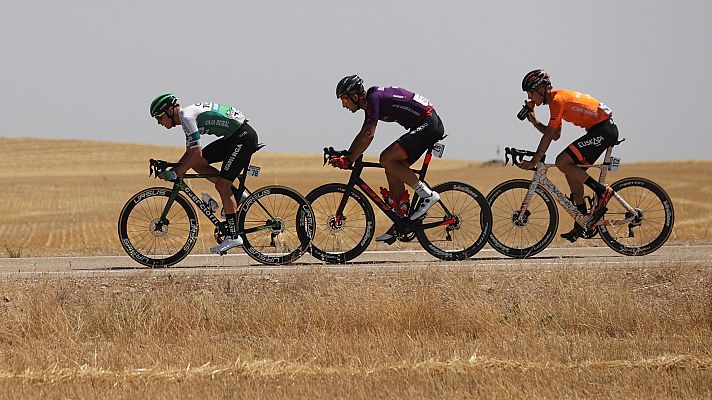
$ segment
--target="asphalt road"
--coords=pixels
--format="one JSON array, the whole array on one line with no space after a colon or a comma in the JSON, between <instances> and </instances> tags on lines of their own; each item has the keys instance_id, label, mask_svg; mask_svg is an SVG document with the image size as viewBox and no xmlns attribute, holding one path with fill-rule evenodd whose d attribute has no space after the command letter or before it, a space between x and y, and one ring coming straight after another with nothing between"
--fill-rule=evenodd
<instances>
[{"instance_id":1,"label":"asphalt road","mask_svg":"<svg viewBox=\"0 0 712 400\"><path fill-rule=\"evenodd\" d=\"M623 256L605 247L573 248L549 248L532 258L522 260L505 257L491 249L484 249L468 260L453 262L444 262L436 259L423 251L374 251L364 253L353 262L342 265L324 264L307 254L296 263L283 266L267 266L258 263L242 253L223 256L213 255L191 255L172 268L150 269L135 262L127 256L65 257L19 258L0 258L0 277L75 276L124 276L134 274L235 274L291 271L300 268L319 267L340 270L423 268L435 266L453 266L464 268L497 267L502 268L549 268L560 266L584 264L593 268L611 266L663 266L673 263L712 267L712 245L695 246L665 246L650 255L638 257Z\"/></svg>"}]
</instances>

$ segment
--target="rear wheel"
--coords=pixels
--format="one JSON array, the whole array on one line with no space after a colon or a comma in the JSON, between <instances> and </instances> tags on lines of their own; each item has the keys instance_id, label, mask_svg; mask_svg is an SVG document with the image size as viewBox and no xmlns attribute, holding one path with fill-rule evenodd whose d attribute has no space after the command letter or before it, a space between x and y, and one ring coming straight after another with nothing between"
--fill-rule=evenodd
<instances>
[{"instance_id":1,"label":"rear wheel","mask_svg":"<svg viewBox=\"0 0 712 400\"><path fill-rule=\"evenodd\" d=\"M432 188L440 195L439 203L431 207L421 221L422 225L441 221L443 225L423 230L416 231L416 236L421 245L428 253L442 260L462 260L470 257L479 251L487 243L492 223L492 216L485 197L475 188L467 184L456 182L446 182Z\"/></svg>"},{"instance_id":2,"label":"rear wheel","mask_svg":"<svg viewBox=\"0 0 712 400\"><path fill-rule=\"evenodd\" d=\"M301 194L290 188L276 185L264 187L255 191L239 205L238 228L244 240L243 247L246 253L256 261L266 264L283 264L292 262L297 259L307 251L314 233L314 216L307 200Z\"/></svg>"},{"instance_id":3,"label":"rear wheel","mask_svg":"<svg viewBox=\"0 0 712 400\"><path fill-rule=\"evenodd\" d=\"M670 198L662 188L650 180L634 177L619 180L611 185L614 191L624 199L637 213L631 223L619 225L609 225L605 224L597 227L601 237L608 246L617 252L626 255L648 255L663 245L671 234L674 223L674 209ZM629 213L614 197L608 202L604 219L621 220L630 217Z\"/></svg>"},{"instance_id":4,"label":"rear wheel","mask_svg":"<svg viewBox=\"0 0 712 400\"><path fill-rule=\"evenodd\" d=\"M489 238L490 245L501 254L516 258L527 258L539 253L551 243L555 236L558 226L559 217L555 201L549 193L543 187L539 186L535 189L534 194L524 215L519 219L520 209L531 184L531 180L515 179L503 183L494 188L487 196L487 200L491 207L493 220L492 233Z\"/></svg>"},{"instance_id":5,"label":"rear wheel","mask_svg":"<svg viewBox=\"0 0 712 400\"><path fill-rule=\"evenodd\" d=\"M361 192L354 188L349 195L342 214L337 216L337 210L345 195L348 186L338 183L331 183L319 187L311 191L306 197L311 204L316 222L316 232L310 248L312 256L322 261L333 263L344 263L355 258L365 251L372 240L375 228L375 216L371 205L368 200Z\"/></svg>"},{"instance_id":6,"label":"rear wheel","mask_svg":"<svg viewBox=\"0 0 712 400\"><path fill-rule=\"evenodd\" d=\"M165 219L160 219L173 190L163 187L154 187L143 190L132 197L124 206L119 216L118 231L122 247L130 257L139 263L151 267L164 267L174 265L186 257L194 247L198 236L198 219L194 209L183 196L177 195L168 212Z\"/></svg>"}]
</instances>

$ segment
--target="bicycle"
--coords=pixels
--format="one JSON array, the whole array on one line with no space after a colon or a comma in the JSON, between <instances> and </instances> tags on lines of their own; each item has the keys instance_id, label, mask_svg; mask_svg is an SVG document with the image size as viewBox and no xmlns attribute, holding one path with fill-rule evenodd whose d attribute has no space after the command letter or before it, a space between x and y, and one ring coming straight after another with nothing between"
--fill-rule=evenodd
<instances>
[{"instance_id":1,"label":"bicycle","mask_svg":"<svg viewBox=\"0 0 712 400\"><path fill-rule=\"evenodd\" d=\"M401 216L391 209L360 176L364 168L384 168L378 163L366 162L360 157L352 165L348 184L331 183L315 188L306 197L313 207L316 223L316 232L310 248L311 255L320 260L330 263L344 263L357 257L370 245L375 229L375 214L368 198L393 222L396 236L386 243L391 244L397 240L408 242L415 238L428 253L442 260L463 260L475 254L486 244L492 222L490 210L484 196L472 186L459 182L446 182L431 188L440 194L441 200L429 210L425 217L411 222L408 216ZM435 149L436 157L441 157L444 146L438 143L428 149L421 170L412 169L423 183ZM345 151L338 152L331 148L324 148L324 166L330 158L345 155ZM410 210L415 210L419 199L415 194L410 205Z\"/></svg>"},{"instance_id":2,"label":"bicycle","mask_svg":"<svg viewBox=\"0 0 712 400\"><path fill-rule=\"evenodd\" d=\"M184 174L173 181L173 188L151 187L138 192L124 206L119 217L118 231L122 246L129 256L139 263L149 267L166 267L178 263L189 254L197 242L199 227L199 221L195 210L188 200L192 201L215 227L214 238L220 244L227 234L227 223L218 219L210 205L198 197L184 180L188 179L217 177L217 174ZM238 202L238 232L243 238L243 248L248 255L260 263L275 265L289 263L297 259L307 251L314 234L314 215L309 203L300 193L286 186L273 185L264 187L252 192L245 187L245 181L248 174L256 177L259 173L259 167L248 166L238 175L239 187L231 186ZM149 176L157 176L168 168L175 167L180 164L151 159Z\"/></svg>"},{"instance_id":3,"label":"bicycle","mask_svg":"<svg viewBox=\"0 0 712 400\"><path fill-rule=\"evenodd\" d=\"M674 211L672 202L666 192L658 185L650 180L638 177L628 177L614 182L611 186L614 192L609 202L598 215L584 215L576 207L547 177L547 171L555 164L545 164L543 157L535 169L533 180L515 179L504 182L495 187L487 196L493 215L493 227L489 242L492 247L502 254L516 258L528 258L544 250L554 239L558 226L559 216L555 199L580 226L585 228L568 239L572 242L579 238L590 239L598 234L606 245L620 254L637 256L650 254L662 246L670 236L674 223ZM599 182L604 186L607 173L619 169L620 159L612 156L613 145L607 148L603 163L591 165L579 165L581 168L600 168ZM535 152L505 147L505 166L511 155L513 165L519 165L525 157L532 157ZM589 210L593 210L598 199L585 196ZM620 144L624 139L614 144Z\"/></svg>"}]
</instances>

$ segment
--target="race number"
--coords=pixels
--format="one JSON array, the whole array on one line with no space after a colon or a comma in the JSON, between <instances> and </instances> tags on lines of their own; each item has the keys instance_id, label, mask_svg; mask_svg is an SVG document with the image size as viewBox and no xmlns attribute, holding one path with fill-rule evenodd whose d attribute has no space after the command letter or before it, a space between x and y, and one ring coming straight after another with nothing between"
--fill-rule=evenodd
<instances>
[{"instance_id":1,"label":"race number","mask_svg":"<svg viewBox=\"0 0 712 400\"><path fill-rule=\"evenodd\" d=\"M256 177L259 175L260 171L260 167L251 165L249 165L248 168L247 175L250 176Z\"/></svg>"},{"instance_id":2,"label":"race number","mask_svg":"<svg viewBox=\"0 0 712 400\"><path fill-rule=\"evenodd\" d=\"M433 145L433 149L432 153L435 157L440 158L444 157L443 156L445 145L441 143L437 143Z\"/></svg>"},{"instance_id":3,"label":"race number","mask_svg":"<svg viewBox=\"0 0 712 400\"><path fill-rule=\"evenodd\" d=\"M429 107L430 103L428 99L419 94L415 93L413 99L413 100L422 105L427 107L428 105Z\"/></svg>"},{"instance_id":4,"label":"race number","mask_svg":"<svg viewBox=\"0 0 712 400\"><path fill-rule=\"evenodd\" d=\"M617 157L611 157L610 162L610 163L608 166L608 170L611 171L617 171L619 168L621 159Z\"/></svg>"}]
</instances>

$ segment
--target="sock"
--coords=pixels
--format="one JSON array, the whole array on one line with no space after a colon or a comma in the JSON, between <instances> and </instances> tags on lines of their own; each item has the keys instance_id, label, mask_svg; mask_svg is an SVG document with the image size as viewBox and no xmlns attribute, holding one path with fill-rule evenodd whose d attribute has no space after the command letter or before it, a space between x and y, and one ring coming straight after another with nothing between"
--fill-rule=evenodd
<instances>
[{"instance_id":1,"label":"sock","mask_svg":"<svg viewBox=\"0 0 712 400\"><path fill-rule=\"evenodd\" d=\"M598 181L589 176L584 183L590 188L599 196L603 194L605 190L605 186L601 185Z\"/></svg>"},{"instance_id":2,"label":"sock","mask_svg":"<svg viewBox=\"0 0 712 400\"><path fill-rule=\"evenodd\" d=\"M576 207L580 213L581 212L583 215L587 215L587 207L585 203L580 204L576 205Z\"/></svg>"},{"instance_id":3,"label":"sock","mask_svg":"<svg viewBox=\"0 0 712 400\"><path fill-rule=\"evenodd\" d=\"M234 214L226 214L226 218L228 230L228 235L232 238L234 239L238 237L237 230L237 224L236 213L232 213Z\"/></svg>"},{"instance_id":4,"label":"sock","mask_svg":"<svg viewBox=\"0 0 712 400\"><path fill-rule=\"evenodd\" d=\"M421 198L426 198L431 196L432 194L432 190L426 186L423 182L419 181L418 182L414 188L413 188L418 196Z\"/></svg>"}]
</instances>

